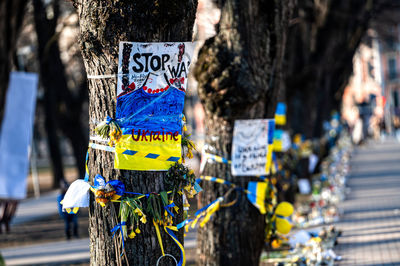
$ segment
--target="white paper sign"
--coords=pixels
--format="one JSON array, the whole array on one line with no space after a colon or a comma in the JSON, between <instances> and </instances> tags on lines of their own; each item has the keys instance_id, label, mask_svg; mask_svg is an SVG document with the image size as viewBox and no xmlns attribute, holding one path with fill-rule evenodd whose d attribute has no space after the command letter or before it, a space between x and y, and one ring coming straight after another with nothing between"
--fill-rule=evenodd
<instances>
[{"instance_id":1,"label":"white paper sign","mask_svg":"<svg viewBox=\"0 0 400 266\"><path fill-rule=\"evenodd\" d=\"M272 146L274 126L274 120L268 119L256 119L252 120L236 120L234 128L232 150L232 162L231 166L232 174L236 176L267 175L269 172L267 161L267 156L271 161L271 153L267 153L272 151Z\"/></svg>"},{"instance_id":2,"label":"white paper sign","mask_svg":"<svg viewBox=\"0 0 400 266\"><path fill-rule=\"evenodd\" d=\"M26 197L26 184L29 164L28 155L28 150L32 136L32 127L34 119L38 79L38 75L34 73L12 72L10 75L9 87L7 93L4 115L0 135L0 198L13 199L22 199Z\"/></svg>"},{"instance_id":3,"label":"white paper sign","mask_svg":"<svg viewBox=\"0 0 400 266\"><path fill-rule=\"evenodd\" d=\"M169 85L186 92L190 64L192 60L192 56L195 44L191 42L151 43L125 42L120 42L119 51L118 76L117 93L118 97L128 93L138 88L142 88L149 93L158 93L168 89Z\"/></svg>"}]
</instances>

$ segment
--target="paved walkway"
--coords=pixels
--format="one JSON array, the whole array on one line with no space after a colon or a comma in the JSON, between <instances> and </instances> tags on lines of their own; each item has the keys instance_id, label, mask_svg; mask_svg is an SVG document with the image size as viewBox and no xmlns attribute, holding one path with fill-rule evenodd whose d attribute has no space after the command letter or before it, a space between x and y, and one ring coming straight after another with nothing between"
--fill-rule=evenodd
<instances>
[{"instance_id":1,"label":"paved walkway","mask_svg":"<svg viewBox=\"0 0 400 266\"><path fill-rule=\"evenodd\" d=\"M20 224L37 220L53 215L58 213L58 206L57 201L58 191L52 191L41 195L38 199L32 198L26 199L21 201L18 205L15 216L11 221L11 225Z\"/></svg>"},{"instance_id":2,"label":"paved walkway","mask_svg":"<svg viewBox=\"0 0 400 266\"><path fill-rule=\"evenodd\" d=\"M380 142L371 142L363 147L358 148L353 157L351 164L351 174L348 180L348 185L351 190L347 199L340 205L344 211L344 215L337 227L343 231L342 237L339 238L339 244L336 252L344 258L339 265L400 265L400 144L392 138L382 143Z\"/></svg>"}]
</instances>

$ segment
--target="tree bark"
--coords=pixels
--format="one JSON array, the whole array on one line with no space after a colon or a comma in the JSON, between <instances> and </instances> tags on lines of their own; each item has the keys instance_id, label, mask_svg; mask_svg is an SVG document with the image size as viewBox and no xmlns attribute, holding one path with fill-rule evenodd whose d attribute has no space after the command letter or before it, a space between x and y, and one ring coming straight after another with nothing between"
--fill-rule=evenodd
<instances>
[{"instance_id":1,"label":"tree bark","mask_svg":"<svg viewBox=\"0 0 400 266\"><path fill-rule=\"evenodd\" d=\"M60 11L59 0L54 0L48 4L48 8L53 8L53 18L47 18L45 4L40 0L34 0L34 14L36 30L38 38L38 46L41 80L45 92L44 96L45 112L45 122L50 152L50 159L52 163L53 175L53 188L59 187L60 180L64 180L62 157L62 153L60 150L60 133L70 140L80 179L85 176L85 169L84 162L87 146L88 136L83 132L82 122L80 118L83 104L87 99L87 83L85 82L81 85L76 96L73 95L67 84L67 79L65 73L65 68L60 56L60 49L58 43L58 39L59 35L56 31Z\"/></svg>"},{"instance_id":2,"label":"tree bark","mask_svg":"<svg viewBox=\"0 0 400 266\"><path fill-rule=\"evenodd\" d=\"M12 62L12 58L16 49L16 44L18 35L22 22L23 18L23 14L27 1L28 0L4 0L0 2L0 36L2 36L0 39L0 128L1 128L6 96L8 86L9 76L11 70Z\"/></svg>"},{"instance_id":3,"label":"tree bark","mask_svg":"<svg viewBox=\"0 0 400 266\"><path fill-rule=\"evenodd\" d=\"M307 0L298 2L291 23L288 45L288 51L286 55L285 79L287 91L288 107L288 121L294 132L303 134L307 139L321 137L323 132L322 127L324 121L330 118L331 111L339 106L344 88L352 72L352 62L353 56L367 28L370 19L376 7L380 5L377 1L364 0L360 1L317 1Z\"/></svg>"},{"instance_id":4,"label":"tree bark","mask_svg":"<svg viewBox=\"0 0 400 266\"><path fill-rule=\"evenodd\" d=\"M280 74L285 44L286 27L288 16L291 6L289 1L266 1L228 0L221 2L221 20L218 27L216 36L206 41L200 52L195 71L195 76L199 83L199 96L206 111L206 142L207 152L227 158L231 158L232 133L235 119L273 118L277 94L281 83ZM238 198L238 202L234 207L220 209L203 228L199 228L198 235L198 265L258 265L260 255L264 242L265 217L248 201L245 195L237 195L233 192L229 199ZM246 188L249 181L258 179L254 177L233 177L230 173L230 165L220 164L207 164L204 170L204 174L226 179ZM226 192L228 188L214 183L201 183L204 190L201 197L201 201L204 206Z\"/></svg>"},{"instance_id":5,"label":"tree bark","mask_svg":"<svg viewBox=\"0 0 400 266\"><path fill-rule=\"evenodd\" d=\"M47 18L45 6L41 0L33 0L34 12L34 18L36 31L38 39L38 52L40 72L41 82L43 86L44 90L45 125L53 174L53 188L58 188L61 180L64 180L62 156L60 149L60 141L59 134L57 130L59 123L57 118L58 114L58 90L66 90L66 82L60 57L60 53L58 45L58 39L56 35L56 28L59 15L59 11L58 1L54 1L53 10L53 18Z\"/></svg>"},{"instance_id":6,"label":"tree bark","mask_svg":"<svg viewBox=\"0 0 400 266\"><path fill-rule=\"evenodd\" d=\"M120 41L152 42L177 41L191 41L197 1L134 1L130 0L112 1L76 1L80 22L80 43L87 75L101 75L116 74L118 62L118 49ZM107 179L119 179L125 184L127 191L146 193L151 192L161 192L164 188L163 180L166 172L135 171L117 170L113 168L113 154L91 149L89 160L90 181L98 173ZM103 208L96 204L92 197L89 210L90 215L89 222L91 261L91 265L116 265L116 254L110 229L116 224L111 215L113 205L111 204ZM96 123L105 119L107 115L114 117L116 104L116 79L103 79L89 79L89 99L90 129L92 133ZM153 225L148 221L141 233L135 239L125 241L125 252L131 265L155 265L161 253ZM180 252L175 243L165 234L161 232L166 253L171 254L179 260ZM167 265L172 265L172 260L165 258L161 261ZM176 234L183 244L183 232ZM182 221L182 212L176 217L177 221Z\"/></svg>"}]
</instances>

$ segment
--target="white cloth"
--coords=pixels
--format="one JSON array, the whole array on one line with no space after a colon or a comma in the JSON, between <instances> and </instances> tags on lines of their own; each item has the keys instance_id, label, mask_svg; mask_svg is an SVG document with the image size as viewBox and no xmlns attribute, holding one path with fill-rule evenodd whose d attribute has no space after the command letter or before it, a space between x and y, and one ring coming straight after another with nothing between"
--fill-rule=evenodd
<instances>
[{"instance_id":1,"label":"white cloth","mask_svg":"<svg viewBox=\"0 0 400 266\"><path fill-rule=\"evenodd\" d=\"M308 179L298 179L298 185L300 193L301 194L307 194L311 193L311 188L310 183Z\"/></svg>"},{"instance_id":2,"label":"white cloth","mask_svg":"<svg viewBox=\"0 0 400 266\"><path fill-rule=\"evenodd\" d=\"M304 245L309 241L311 237L309 233L308 232L304 230L301 230L290 236L289 237L289 244L292 248L296 247L297 244Z\"/></svg>"},{"instance_id":3,"label":"white cloth","mask_svg":"<svg viewBox=\"0 0 400 266\"><path fill-rule=\"evenodd\" d=\"M5 109L0 135L0 198L11 199L22 199L26 197L26 187L29 163L28 152L32 137L32 127L34 119L37 87L38 83L38 76L36 73L12 72L10 75L9 85L6 98Z\"/></svg>"},{"instance_id":4,"label":"white cloth","mask_svg":"<svg viewBox=\"0 0 400 266\"><path fill-rule=\"evenodd\" d=\"M78 207L88 207L89 205L89 191L90 187L89 183L85 182L84 180L78 179L71 184L66 193L63 200L63 209Z\"/></svg>"},{"instance_id":5,"label":"white cloth","mask_svg":"<svg viewBox=\"0 0 400 266\"><path fill-rule=\"evenodd\" d=\"M318 156L314 154L311 154L309 157L309 172L312 174L313 173L318 162Z\"/></svg>"}]
</instances>

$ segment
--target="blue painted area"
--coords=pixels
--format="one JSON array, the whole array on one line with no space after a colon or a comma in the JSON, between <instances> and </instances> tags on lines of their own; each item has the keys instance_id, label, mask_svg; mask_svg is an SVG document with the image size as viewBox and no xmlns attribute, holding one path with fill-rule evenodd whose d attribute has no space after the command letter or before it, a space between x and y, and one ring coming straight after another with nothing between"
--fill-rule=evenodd
<instances>
[{"instance_id":1,"label":"blue painted area","mask_svg":"<svg viewBox=\"0 0 400 266\"><path fill-rule=\"evenodd\" d=\"M171 161L174 162L179 161L180 157L173 157L173 156L169 158L168 157L167 161Z\"/></svg>"},{"instance_id":2,"label":"blue painted area","mask_svg":"<svg viewBox=\"0 0 400 266\"><path fill-rule=\"evenodd\" d=\"M145 135L149 135L153 131L178 132L182 135L182 114L184 106L184 101L185 93L171 86L167 91L154 94L149 94L142 89L138 89L128 94L121 96L117 99L116 118L124 134L131 134L133 129L137 130L142 129L142 132L148 130L150 131Z\"/></svg>"},{"instance_id":3,"label":"blue painted area","mask_svg":"<svg viewBox=\"0 0 400 266\"><path fill-rule=\"evenodd\" d=\"M281 115L285 115L286 113L286 104L281 102L280 101L277 105L276 110L276 114Z\"/></svg>"},{"instance_id":4,"label":"blue painted area","mask_svg":"<svg viewBox=\"0 0 400 266\"><path fill-rule=\"evenodd\" d=\"M252 182L252 181L248 183L248 187L247 189L250 193L251 194L247 194L247 196L250 202L254 204L256 203L257 187L257 182Z\"/></svg>"},{"instance_id":5,"label":"blue painted area","mask_svg":"<svg viewBox=\"0 0 400 266\"><path fill-rule=\"evenodd\" d=\"M274 139L281 140L282 138L283 130L280 129L276 129L274 132Z\"/></svg>"},{"instance_id":6,"label":"blue painted area","mask_svg":"<svg viewBox=\"0 0 400 266\"><path fill-rule=\"evenodd\" d=\"M155 159L161 155L158 154L150 153L145 156L146 158Z\"/></svg>"},{"instance_id":7,"label":"blue painted area","mask_svg":"<svg viewBox=\"0 0 400 266\"><path fill-rule=\"evenodd\" d=\"M130 150L126 150L121 154L129 155L133 155L137 153L137 151Z\"/></svg>"},{"instance_id":8,"label":"blue painted area","mask_svg":"<svg viewBox=\"0 0 400 266\"><path fill-rule=\"evenodd\" d=\"M268 144L272 144L273 142L274 133L275 125L275 121L273 120L269 120L268 123L269 123L268 126Z\"/></svg>"}]
</instances>

